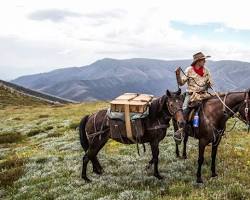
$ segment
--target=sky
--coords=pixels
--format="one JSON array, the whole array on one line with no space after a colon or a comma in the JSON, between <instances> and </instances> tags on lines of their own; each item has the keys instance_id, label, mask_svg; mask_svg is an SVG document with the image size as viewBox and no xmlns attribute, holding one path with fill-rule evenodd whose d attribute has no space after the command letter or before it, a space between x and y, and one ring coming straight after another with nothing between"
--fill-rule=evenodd
<instances>
[{"instance_id":1,"label":"sky","mask_svg":"<svg viewBox=\"0 0 250 200\"><path fill-rule=\"evenodd\" d=\"M168 60L177 59L192 59L193 54L200 51L212 56L211 60L238 60L250 62L250 14L247 0L228 1L224 0L212 0L208 1L196 0L185 1L181 0L108 0L103 1L97 0L45 0L41 1L23 0L10 0L2 2L0 9L0 79L10 80L23 75L46 72L55 69L67 67L84 66L104 58L126 59L131 58L151 58Z\"/></svg>"}]
</instances>

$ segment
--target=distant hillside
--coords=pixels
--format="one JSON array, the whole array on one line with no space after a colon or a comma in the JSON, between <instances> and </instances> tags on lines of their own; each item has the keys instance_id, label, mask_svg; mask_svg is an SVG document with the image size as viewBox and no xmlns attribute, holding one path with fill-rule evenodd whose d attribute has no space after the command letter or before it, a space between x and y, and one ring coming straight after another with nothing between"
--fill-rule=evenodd
<instances>
[{"instance_id":1,"label":"distant hillside","mask_svg":"<svg viewBox=\"0 0 250 200\"><path fill-rule=\"evenodd\" d=\"M179 60L171 61L139 58L120 60L105 58L106 59L99 60L90 65L82 67L76 67L60 69L45 73L44 73L19 77L11 82L33 89L76 101L93 100L104 100L111 99L125 92L135 92L150 93L156 95L160 95L164 93L166 89L173 89L171 90L177 89L174 70L177 66L181 66L184 69L191 64L191 60ZM207 64L212 74L215 84L215 88L220 91L242 90L250 87L250 63L237 61L208 61Z\"/></svg>"},{"instance_id":2,"label":"distant hillside","mask_svg":"<svg viewBox=\"0 0 250 200\"><path fill-rule=\"evenodd\" d=\"M3 107L9 105L37 105L48 104L69 103L73 103L73 101L67 100L66 100L52 96L34 91L5 81L0 80L0 107Z\"/></svg>"}]
</instances>

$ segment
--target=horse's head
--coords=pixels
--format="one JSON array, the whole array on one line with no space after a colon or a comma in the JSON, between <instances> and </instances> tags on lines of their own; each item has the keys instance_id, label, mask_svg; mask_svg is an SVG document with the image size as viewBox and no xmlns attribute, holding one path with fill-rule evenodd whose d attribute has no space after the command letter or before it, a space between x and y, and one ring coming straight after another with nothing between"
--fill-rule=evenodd
<instances>
[{"instance_id":1,"label":"horse's head","mask_svg":"<svg viewBox=\"0 0 250 200\"><path fill-rule=\"evenodd\" d=\"M173 118L177 121L177 126L178 124L179 128L184 128L184 127L186 123L184 117L182 108L183 102L183 98L181 94L181 89L180 89L176 92L171 92L168 90L166 91L167 99L166 103L168 111Z\"/></svg>"},{"instance_id":2,"label":"horse's head","mask_svg":"<svg viewBox=\"0 0 250 200\"><path fill-rule=\"evenodd\" d=\"M241 106L240 105L239 112L241 119L243 119L248 126L250 127L250 90L249 88L247 92L246 90L245 97L245 99L243 104Z\"/></svg>"}]
</instances>

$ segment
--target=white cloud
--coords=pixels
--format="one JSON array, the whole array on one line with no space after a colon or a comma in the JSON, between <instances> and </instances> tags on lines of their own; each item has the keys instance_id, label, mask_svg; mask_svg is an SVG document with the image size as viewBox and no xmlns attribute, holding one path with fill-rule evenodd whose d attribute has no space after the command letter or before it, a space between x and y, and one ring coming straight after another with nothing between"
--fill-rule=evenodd
<instances>
[{"instance_id":1,"label":"white cloud","mask_svg":"<svg viewBox=\"0 0 250 200\"><path fill-rule=\"evenodd\" d=\"M81 14L73 12L72 12L65 10L53 9L49 9L47 10L39 10L32 13L29 16L30 19L35 20L41 21L45 20L49 20L53 22L60 22L64 20L69 17L81 17Z\"/></svg>"},{"instance_id":2,"label":"white cloud","mask_svg":"<svg viewBox=\"0 0 250 200\"><path fill-rule=\"evenodd\" d=\"M51 1L47 0L40 1L22 0L14 0L10 1L6 1L0 9L0 25L3 31L0 32L0 38L4 42L0 50L1 55L0 66L14 66L15 70L20 69L19 74L45 71L61 67L76 66L82 66L104 57L124 58L137 57L142 57L168 59L175 59L190 58L194 52L202 50L213 56L213 59L233 59L250 61L250 48L244 44L227 41L207 41L198 35L186 39L184 33L169 26L170 21L180 21L191 24L216 23L220 23L235 30L244 29L250 30L249 19L250 21L250 12L248 12L247 1L239 0L235 2L222 0L222 1L211 0L202 2L197 0L183 1L179 0L173 1L160 0L156 1L150 0L139 0L135 1L129 0L108 0L102 1L94 0L90 1L84 0L76 0L72 1L60 0L55 0ZM6 77L6 72L3 77L3 68L0 67L0 78ZM10 77L14 77L17 73L12 73L10 69ZM214 31L223 31L221 28Z\"/></svg>"}]
</instances>

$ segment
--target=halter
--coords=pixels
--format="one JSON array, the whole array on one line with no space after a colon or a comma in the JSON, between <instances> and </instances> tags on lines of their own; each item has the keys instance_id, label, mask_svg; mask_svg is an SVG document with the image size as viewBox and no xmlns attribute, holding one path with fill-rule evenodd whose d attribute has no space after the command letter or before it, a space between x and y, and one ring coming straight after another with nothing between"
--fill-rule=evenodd
<instances>
[{"instance_id":1,"label":"halter","mask_svg":"<svg viewBox=\"0 0 250 200\"><path fill-rule=\"evenodd\" d=\"M171 116L175 116L177 112L182 111L184 110L181 108L177 109L172 111L170 108L169 103L169 101L167 101L167 105L168 111Z\"/></svg>"}]
</instances>

